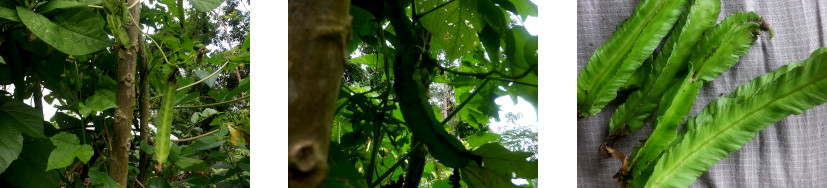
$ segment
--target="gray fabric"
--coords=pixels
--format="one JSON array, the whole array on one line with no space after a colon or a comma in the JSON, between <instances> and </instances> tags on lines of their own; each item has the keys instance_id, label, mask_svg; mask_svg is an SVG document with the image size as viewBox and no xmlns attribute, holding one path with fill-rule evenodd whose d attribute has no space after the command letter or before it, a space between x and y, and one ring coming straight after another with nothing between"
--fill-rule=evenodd
<instances>
[{"instance_id":1,"label":"gray fabric","mask_svg":"<svg viewBox=\"0 0 827 188\"><path fill-rule=\"evenodd\" d=\"M691 187L827 187L827 132L827 128L824 124L827 119L827 106L821 105L807 111L801 115L792 115L781 121L768 126L738 151L733 152L727 157L717 163L695 181ZM718 21L737 11L753 11L762 16L775 32L775 37L770 39L768 33L763 33L745 56L727 72L701 88L698 98L690 115L695 115L711 101L733 91L740 85L790 62L798 62L807 58L811 52L824 45L827 35L824 31L827 18L827 2L814 0L783 0L771 1L723 0L721 13ZM599 156L598 147L607 134L609 119L620 101L615 101L600 113L578 123L578 187L615 187L615 180L611 177L620 167L620 162L615 159L606 159ZM630 15L637 3L637 0L578 0L577 30L578 48L578 74L584 67L596 48L606 41L619 23ZM642 129L622 140L616 149L628 154L651 132L651 117Z\"/></svg>"}]
</instances>

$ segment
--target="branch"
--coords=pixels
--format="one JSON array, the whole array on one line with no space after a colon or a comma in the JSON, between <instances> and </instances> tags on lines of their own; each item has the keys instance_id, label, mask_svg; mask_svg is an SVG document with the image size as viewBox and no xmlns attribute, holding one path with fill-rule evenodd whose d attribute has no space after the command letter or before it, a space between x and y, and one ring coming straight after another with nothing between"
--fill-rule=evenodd
<instances>
[{"instance_id":1,"label":"branch","mask_svg":"<svg viewBox=\"0 0 827 188\"><path fill-rule=\"evenodd\" d=\"M250 95L248 95L235 99L232 100L215 103L202 105L188 106L181 106L175 107L176 109L185 108L196 108L214 106L229 103L230 103L245 99L250 97Z\"/></svg>"},{"instance_id":2,"label":"branch","mask_svg":"<svg viewBox=\"0 0 827 188\"><path fill-rule=\"evenodd\" d=\"M456 0L452 0L448 2L447 2L436 7L430 10L423 13L424 14L419 14L415 15L413 19L417 19L417 20L426 15L432 12L445 6L446 5L451 3L455 1ZM416 10L412 10L412 12L416 12Z\"/></svg>"},{"instance_id":3,"label":"branch","mask_svg":"<svg viewBox=\"0 0 827 188\"><path fill-rule=\"evenodd\" d=\"M481 79L485 79L494 74L496 74L500 76L499 78L513 79L513 80L520 79L526 76L531 72L538 68L538 64L534 64L532 65L524 72L515 76L508 75L499 71L500 70L493 70L489 72L485 73L474 73L462 72L449 69L437 64L436 63L436 67L437 67L441 70L458 75L467 76L471 76L476 77Z\"/></svg>"},{"instance_id":4,"label":"branch","mask_svg":"<svg viewBox=\"0 0 827 188\"><path fill-rule=\"evenodd\" d=\"M188 108L197 108L213 106L229 103L230 103L245 99L250 97L250 95L247 95L242 97L227 101L224 101L216 103L206 104L202 105L186 106L180 106L174 107L175 109ZM153 107L150 109L158 109L161 107Z\"/></svg>"},{"instance_id":5,"label":"branch","mask_svg":"<svg viewBox=\"0 0 827 188\"><path fill-rule=\"evenodd\" d=\"M534 84L523 82L512 80L505 79L501 78L496 78L496 77L494 78L488 78L490 79L500 81L511 82L517 84L525 85L529 86L538 87L538 85L536 84Z\"/></svg>"},{"instance_id":6,"label":"branch","mask_svg":"<svg viewBox=\"0 0 827 188\"><path fill-rule=\"evenodd\" d=\"M189 141L201 138L217 132L221 129L217 129L212 131L211 131L204 134L189 138L181 139L170 139L170 141L177 142L182 142Z\"/></svg>"}]
</instances>

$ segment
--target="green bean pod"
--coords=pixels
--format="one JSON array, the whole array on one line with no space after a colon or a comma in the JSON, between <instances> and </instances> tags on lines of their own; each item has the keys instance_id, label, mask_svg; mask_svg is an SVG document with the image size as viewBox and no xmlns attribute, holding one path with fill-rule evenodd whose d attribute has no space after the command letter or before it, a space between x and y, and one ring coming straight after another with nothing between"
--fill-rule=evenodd
<instances>
[{"instance_id":1,"label":"green bean pod","mask_svg":"<svg viewBox=\"0 0 827 188\"><path fill-rule=\"evenodd\" d=\"M169 154L170 146L170 135L174 113L174 107L177 85L177 79L178 69L174 67L174 71L168 76L162 99L162 105L159 111L159 122L156 126L155 150L156 158L159 164L163 164L166 160Z\"/></svg>"}]
</instances>

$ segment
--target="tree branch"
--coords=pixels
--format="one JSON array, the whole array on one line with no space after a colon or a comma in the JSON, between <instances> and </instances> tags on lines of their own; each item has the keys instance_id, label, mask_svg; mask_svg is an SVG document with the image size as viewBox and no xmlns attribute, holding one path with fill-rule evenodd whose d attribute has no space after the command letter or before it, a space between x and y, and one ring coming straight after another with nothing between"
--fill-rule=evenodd
<instances>
[{"instance_id":1,"label":"tree branch","mask_svg":"<svg viewBox=\"0 0 827 188\"><path fill-rule=\"evenodd\" d=\"M217 129L206 133L193 137L182 139L172 139L169 141L178 142L182 142L189 141L201 138L217 132L221 129Z\"/></svg>"},{"instance_id":2,"label":"tree branch","mask_svg":"<svg viewBox=\"0 0 827 188\"><path fill-rule=\"evenodd\" d=\"M421 14L416 14L413 19L417 19L417 20L426 15L432 12L445 6L446 5L451 3L455 1L456 0L452 0L448 2L447 2L436 7L432 9ZM416 12L416 10L412 10L412 12Z\"/></svg>"}]
</instances>

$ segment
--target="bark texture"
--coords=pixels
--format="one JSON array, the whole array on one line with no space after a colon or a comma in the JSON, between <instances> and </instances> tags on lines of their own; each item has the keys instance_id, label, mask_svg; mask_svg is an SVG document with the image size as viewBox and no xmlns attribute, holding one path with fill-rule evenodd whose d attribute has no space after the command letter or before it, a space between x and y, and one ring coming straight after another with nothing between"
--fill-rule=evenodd
<instances>
[{"instance_id":1,"label":"bark texture","mask_svg":"<svg viewBox=\"0 0 827 188\"><path fill-rule=\"evenodd\" d=\"M330 141L330 129L334 115L335 105L346 61L347 51L347 43L351 34L350 0L289 0L288 5L289 22L288 31L288 78L289 105L288 110L289 148L289 187L322 187L328 172L327 160Z\"/></svg>"},{"instance_id":2,"label":"bark texture","mask_svg":"<svg viewBox=\"0 0 827 188\"><path fill-rule=\"evenodd\" d=\"M149 87L149 81L148 77L149 73L146 50L145 40L143 34L139 33L138 55L137 59L140 81L139 112L140 110L140 135L139 139L148 143L150 143L149 134L150 134L148 125L149 121ZM149 163L152 162L148 159L152 157L142 150L139 155L139 173L137 178L139 182L147 182L147 173L150 166Z\"/></svg>"},{"instance_id":3,"label":"bark texture","mask_svg":"<svg viewBox=\"0 0 827 188\"><path fill-rule=\"evenodd\" d=\"M115 112L113 131L112 146L109 161L109 175L122 187L127 187L129 155L130 149L131 129L131 125L133 117L133 108L135 100L135 76L137 51L139 42L138 38L140 31L135 24L129 23L124 23L127 27L125 28L129 39L129 50L121 49L118 53L118 82L116 94L116 103L118 107ZM140 10L141 6L136 6L128 10L133 16L135 23L138 23L138 19L140 15ZM139 0L127 0L127 4L131 5Z\"/></svg>"}]
</instances>

